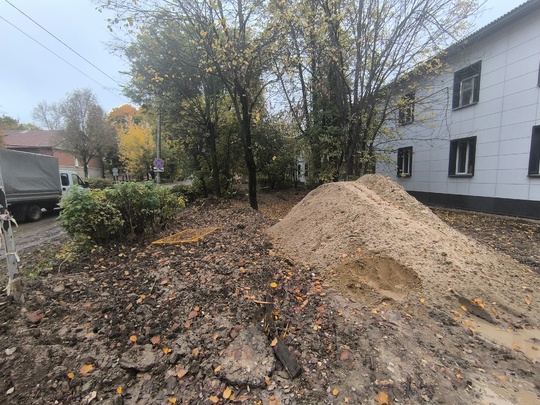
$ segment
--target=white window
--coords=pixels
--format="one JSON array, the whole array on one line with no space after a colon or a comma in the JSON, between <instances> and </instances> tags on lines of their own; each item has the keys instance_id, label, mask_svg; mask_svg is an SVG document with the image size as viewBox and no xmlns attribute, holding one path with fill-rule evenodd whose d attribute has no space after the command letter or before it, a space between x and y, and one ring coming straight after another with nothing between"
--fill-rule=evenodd
<instances>
[{"instance_id":1,"label":"white window","mask_svg":"<svg viewBox=\"0 0 540 405\"><path fill-rule=\"evenodd\" d=\"M413 147L406 147L404 148L399 148L397 154L397 177L410 177L412 174L412 163Z\"/></svg>"},{"instance_id":2,"label":"white window","mask_svg":"<svg viewBox=\"0 0 540 405\"><path fill-rule=\"evenodd\" d=\"M457 176L470 177L474 175L475 150L476 146L476 137L471 137L467 138L464 138L451 141L450 146L449 169L449 176Z\"/></svg>"},{"instance_id":3,"label":"white window","mask_svg":"<svg viewBox=\"0 0 540 405\"><path fill-rule=\"evenodd\" d=\"M534 126L531 139L531 145L530 154L528 175L532 177L540 177L540 126Z\"/></svg>"},{"instance_id":4,"label":"white window","mask_svg":"<svg viewBox=\"0 0 540 405\"><path fill-rule=\"evenodd\" d=\"M479 102L480 86L481 61L478 62L459 71L454 74L453 96L452 103L452 108L456 109L475 104Z\"/></svg>"},{"instance_id":5,"label":"white window","mask_svg":"<svg viewBox=\"0 0 540 405\"><path fill-rule=\"evenodd\" d=\"M400 97L399 104L399 123L402 125L410 124L414 121L415 93L410 93Z\"/></svg>"}]
</instances>

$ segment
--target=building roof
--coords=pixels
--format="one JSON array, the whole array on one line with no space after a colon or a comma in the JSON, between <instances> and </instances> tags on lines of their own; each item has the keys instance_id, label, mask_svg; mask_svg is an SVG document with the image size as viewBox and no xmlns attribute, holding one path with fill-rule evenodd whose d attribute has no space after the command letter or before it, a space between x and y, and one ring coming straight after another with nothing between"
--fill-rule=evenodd
<instances>
[{"instance_id":1,"label":"building roof","mask_svg":"<svg viewBox=\"0 0 540 405\"><path fill-rule=\"evenodd\" d=\"M462 40L450 46L445 52L449 55L456 54L464 48L478 42L508 26L525 17L531 13L540 9L540 0L529 0L504 15L481 28Z\"/></svg>"},{"instance_id":2,"label":"building roof","mask_svg":"<svg viewBox=\"0 0 540 405\"><path fill-rule=\"evenodd\" d=\"M1 130L0 134L3 134L3 143L6 148L28 148L43 147L56 149L59 148L63 138L63 131L39 130Z\"/></svg>"}]
</instances>

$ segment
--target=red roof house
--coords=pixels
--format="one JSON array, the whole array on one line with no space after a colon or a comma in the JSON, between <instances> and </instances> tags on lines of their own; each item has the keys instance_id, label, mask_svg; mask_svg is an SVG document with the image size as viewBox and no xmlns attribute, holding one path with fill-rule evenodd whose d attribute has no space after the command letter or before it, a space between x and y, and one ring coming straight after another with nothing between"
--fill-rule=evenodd
<instances>
[{"instance_id":1,"label":"red roof house","mask_svg":"<svg viewBox=\"0 0 540 405\"><path fill-rule=\"evenodd\" d=\"M5 148L10 149L53 156L58 158L59 165L61 169L76 171L82 178L84 175L84 170L82 162L70 152L62 148L63 135L63 131L41 130L2 130L0 133L3 137L2 143ZM88 174L90 178L99 178L103 176L103 162L97 157L93 157L89 163Z\"/></svg>"}]
</instances>

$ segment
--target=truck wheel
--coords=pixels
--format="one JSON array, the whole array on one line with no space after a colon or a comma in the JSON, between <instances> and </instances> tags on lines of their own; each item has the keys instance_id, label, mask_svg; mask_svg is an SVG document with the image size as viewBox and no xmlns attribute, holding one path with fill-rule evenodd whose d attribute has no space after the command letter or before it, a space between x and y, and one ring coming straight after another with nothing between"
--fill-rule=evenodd
<instances>
[{"instance_id":1,"label":"truck wheel","mask_svg":"<svg viewBox=\"0 0 540 405\"><path fill-rule=\"evenodd\" d=\"M21 222L25 221L26 217L26 205L17 205L15 206L11 206L10 205L9 210L17 222Z\"/></svg>"},{"instance_id":2,"label":"truck wheel","mask_svg":"<svg viewBox=\"0 0 540 405\"><path fill-rule=\"evenodd\" d=\"M42 215L41 207L37 205L29 205L27 209L26 216L27 221L35 222L41 219Z\"/></svg>"}]
</instances>

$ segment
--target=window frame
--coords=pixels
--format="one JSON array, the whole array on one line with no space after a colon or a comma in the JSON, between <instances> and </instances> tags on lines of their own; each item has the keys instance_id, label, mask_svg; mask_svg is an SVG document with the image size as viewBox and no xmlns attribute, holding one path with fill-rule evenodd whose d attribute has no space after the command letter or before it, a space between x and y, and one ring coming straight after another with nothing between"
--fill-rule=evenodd
<instances>
[{"instance_id":1,"label":"window frame","mask_svg":"<svg viewBox=\"0 0 540 405\"><path fill-rule=\"evenodd\" d=\"M415 118L414 114L415 110L415 93L411 92L400 96L398 112L398 121L400 125L407 125L413 123Z\"/></svg>"},{"instance_id":2,"label":"window frame","mask_svg":"<svg viewBox=\"0 0 540 405\"><path fill-rule=\"evenodd\" d=\"M465 177L469 178L474 176L476 148L476 143L477 137L475 136L456 139L450 141L448 176L451 177ZM463 167L463 169L459 168Z\"/></svg>"},{"instance_id":3,"label":"window frame","mask_svg":"<svg viewBox=\"0 0 540 405\"><path fill-rule=\"evenodd\" d=\"M452 102L452 109L455 110L475 105L479 102L481 70L482 61L479 61L462 69L454 73L453 93ZM470 90L464 90L464 85L470 82L471 86ZM465 100L466 97L469 100Z\"/></svg>"},{"instance_id":4,"label":"window frame","mask_svg":"<svg viewBox=\"0 0 540 405\"><path fill-rule=\"evenodd\" d=\"M398 148L397 153L397 177L401 178L412 177L413 148L412 145L408 147ZM408 171L404 172L403 168L406 164Z\"/></svg>"},{"instance_id":5,"label":"window frame","mask_svg":"<svg viewBox=\"0 0 540 405\"><path fill-rule=\"evenodd\" d=\"M529 158L528 173L528 177L540 177L540 125L532 127L531 144Z\"/></svg>"}]
</instances>

